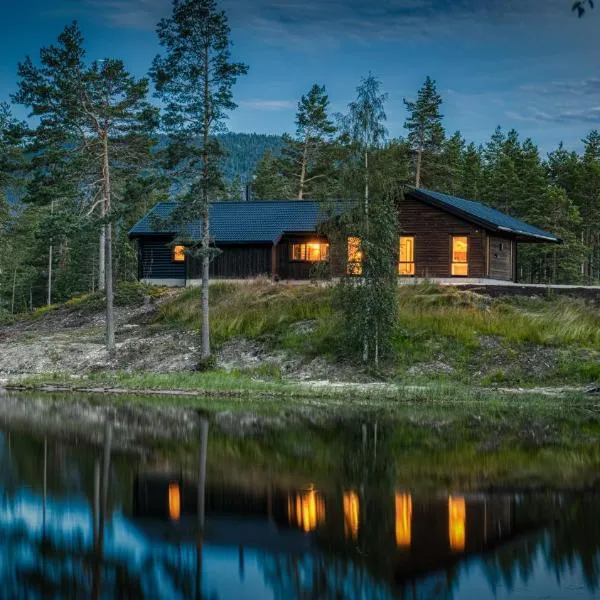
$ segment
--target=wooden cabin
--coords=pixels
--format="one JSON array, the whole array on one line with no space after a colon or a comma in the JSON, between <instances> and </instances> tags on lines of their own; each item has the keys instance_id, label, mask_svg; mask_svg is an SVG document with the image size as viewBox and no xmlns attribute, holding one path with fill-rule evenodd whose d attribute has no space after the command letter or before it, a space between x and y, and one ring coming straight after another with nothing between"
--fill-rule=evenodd
<instances>
[{"instance_id":1,"label":"wooden cabin","mask_svg":"<svg viewBox=\"0 0 600 600\"><path fill-rule=\"evenodd\" d=\"M360 239L355 237L329 239L326 233L334 212L339 215L341 204L332 209L328 204L312 201L253 201L249 202L215 202L210 204L210 225L211 241L221 252L210 264L211 277L217 279L242 279L263 276L286 280L304 280L326 276L338 277L348 273L358 276L362 273ZM407 187L398 206L398 273L401 278L484 282L488 280L517 281L518 243L561 243L554 235L482 204L428 190ZM201 262L185 250L199 243L202 223L198 220L185 226L185 234L178 233L169 219L177 203L158 204L130 230L129 236L138 242L140 280L153 284L181 286L198 284L201 277Z\"/></svg>"}]
</instances>

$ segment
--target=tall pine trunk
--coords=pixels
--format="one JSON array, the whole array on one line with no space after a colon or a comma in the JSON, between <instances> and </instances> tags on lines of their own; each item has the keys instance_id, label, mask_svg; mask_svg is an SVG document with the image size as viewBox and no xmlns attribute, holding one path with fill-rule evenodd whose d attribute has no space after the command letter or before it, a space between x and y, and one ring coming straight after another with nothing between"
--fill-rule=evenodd
<instances>
[{"instance_id":1,"label":"tall pine trunk","mask_svg":"<svg viewBox=\"0 0 600 600\"><path fill-rule=\"evenodd\" d=\"M48 265L47 290L47 304L49 307L52 303L52 290L53 268L53 241L51 237L49 248ZM53 215L54 209L54 201L51 201L51 215Z\"/></svg>"},{"instance_id":2,"label":"tall pine trunk","mask_svg":"<svg viewBox=\"0 0 600 600\"><path fill-rule=\"evenodd\" d=\"M301 169L299 186L298 199L302 201L304 194L304 188L305 184L307 167L308 159L308 137L305 142L303 153Z\"/></svg>"},{"instance_id":3,"label":"tall pine trunk","mask_svg":"<svg viewBox=\"0 0 600 600\"><path fill-rule=\"evenodd\" d=\"M423 153L421 147L417 152L416 177L415 175L415 187L420 188L421 186L421 182L422 160L422 155Z\"/></svg>"},{"instance_id":4,"label":"tall pine trunk","mask_svg":"<svg viewBox=\"0 0 600 600\"><path fill-rule=\"evenodd\" d=\"M205 48L204 73L204 120L203 143L203 175L202 193L203 197L202 216L202 289L201 297L202 307L201 356L203 360L209 358L211 354L210 341L209 298L209 269L210 265L209 248L210 239L209 190L209 151L208 147L209 139L210 112L209 78L209 48L207 44Z\"/></svg>"},{"instance_id":5,"label":"tall pine trunk","mask_svg":"<svg viewBox=\"0 0 600 600\"><path fill-rule=\"evenodd\" d=\"M103 139L103 214L109 217L108 221L104 226L104 262L105 284L106 308L106 345L108 353L113 355L116 349L115 340L114 301L112 247L112 223L110 219L111 201L111 186L109 156L108 141L108 133L105 131Z\"/></svg>"},{"instance_id":6,"label":"tall pine trunk","mask_svg":"<svg viewBox=\"0 0 600 600\"><path fill-rule=\"evenodd\" d=\"M106 228L104 223L105 215L106 215L105 210L104 203L101 204L101 213L100 215L103 222L99 239L99 248L98 271L98 287L99 291L105 291L105 281L106 277L105 272L106 256L105 258L106 232Z\"/></svg>"}]
</instances>

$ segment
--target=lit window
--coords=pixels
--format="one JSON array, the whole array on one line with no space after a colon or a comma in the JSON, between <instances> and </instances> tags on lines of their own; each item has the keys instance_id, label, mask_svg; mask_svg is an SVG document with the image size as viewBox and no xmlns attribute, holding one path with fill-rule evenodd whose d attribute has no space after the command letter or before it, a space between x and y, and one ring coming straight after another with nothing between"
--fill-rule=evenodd
<instances>
[{"instance_id":1,"label":"lit window","mask_svg":"<svg viewBox=\"0 0 600 600\"><path fill-rule=\"evenodd\" d=\"M185 247L182 245L177 245L172 248L172 261L175 262L185 262Z\"/></svg>"},{"instance_id":2,"label":"lit window","mask_svg":"<svg viewBox=\"0 0 600 600\"><path fill-rule=\"evenodd\" d=\"M463 551L465 547L466 525L466 504L464 498L454 498L450 496L448 504L449 522L449 542L451 550L456 551Z\"/></svg>"},{"instance_id":3,"label":"lit window","mask_svg":"<svg viewBox=\"0 0 600 600\"><path fill-rule=\"evenodd\" d=\"M402 236L400 239L400 247L399 274L402 276L415 276L414 250L415 242L415 237L406 237Z\"/></svg>"},{"instance_id":4,"label":"lit window","mask_svg":"<svg viewBox=\"0 0 600 600\"><path fill-rule=\"evenodd\" d=\"M325 522L325 505L322 496L312 487L304 492L288 496L288 519L290 524L298 527L306 532L314 531L317 526Z\"/></svg>"},{"instance_id":5,"label":"lit window","mask_svg":"<svg viewBox=\"0 0 600 600\"><path fill-rule=\"evenodd\" d=\"M361 239L357 237L348 237L348 260L347 271L349 275L361 275L363 271L362 260L363 262L363 253L361 247Z\"/></svg>"},{"instance_id":6,"label":"lit window","mask_svg":"<svg viewBox=\"0 0 600 600\"><path fill-rule=\"evenodd\" d=\"M320 262L329 260L329 243L311 242L313 243L302 243L292 244L292 261L311 262Z\"/></svg>"},{"instance_id":7,"label":"lit window","mask_svg":"<svg viewBox=\"0 0 600 600\"><path fill-rule=\"evenodd\" d=\"M451 272L452 276L468 276L468 236L452 236L452 268Z\"/></svg>"},{"instance_id":8,"label":"lit window","mask_svg":"<svg viewBox=\"0 0 600 600\"><path fill-rule=\"evenodd\" d=\"M396 530L396 542L398 547L410 547L411 543L412 508L412 497L408 494L395 494Z\"/></svg>"},{"instance_id":9,"label":"lit window","mask_svg":"<svg viewBox=\"0 0 600 600\"><path fill-rule=\"evenodd\" d=\"M181 497L180 488L179 484L175 483L170 483L168 490L169 516L172 520L179 521L181 514Z\"/></svg>"},{"instance_id":10,"label":"lit window","mask_svg":"<svg viewBox=\"0 0 600 600\"><path fill-rule=\"evenodd\" d=\"M356 540L358 536L359 524L359 518L360 502L357 493L353 491L344 492L343 501L344 523L345 538L349 537L354 540Z\"/></svg>"}]
</instances>

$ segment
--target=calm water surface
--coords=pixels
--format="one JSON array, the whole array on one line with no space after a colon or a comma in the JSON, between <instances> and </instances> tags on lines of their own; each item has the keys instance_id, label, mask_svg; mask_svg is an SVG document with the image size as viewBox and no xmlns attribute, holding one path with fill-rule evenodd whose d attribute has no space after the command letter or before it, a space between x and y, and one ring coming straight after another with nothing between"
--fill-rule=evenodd
<instances>
[{"instance_id":1,"label":"calm water surface","mask_svg":"<svg viewBox=\"0 0 600 600\"><path fill-rule=\"evenodd\" d=\"M585 600L600 597L600 498L592 494L505 494L419 493L372 478L361 484L342 471L320 484L291 475L266 476L242 471L209 454L207 483L200 493L194 459L162 459L149 465L129 456L112 455L105 518L102 514L101 451L6 431L0 433L0 598L109 598L220 599L295 598L444 600L521 598ZM201 536L198 507L203 496L205 525Z\"/></svg>"}]
</instances>

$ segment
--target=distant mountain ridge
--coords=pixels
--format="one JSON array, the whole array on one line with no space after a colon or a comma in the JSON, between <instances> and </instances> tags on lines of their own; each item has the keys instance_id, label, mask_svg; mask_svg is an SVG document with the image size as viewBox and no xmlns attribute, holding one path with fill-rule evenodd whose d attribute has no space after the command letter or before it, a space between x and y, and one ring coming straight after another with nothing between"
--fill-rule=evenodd
<instances>
[{"instance_id":1,"label":"distant mountain ridge","mask_svg":"<svg viewBox=\"0 0 600 600\"><path fill-rule=\"evenodd\" d=\"M237 175L243 185L250 183L253 174L265 151L269 150L275 155L279 155L283 146L282 136L278 135L253 133L237 133L230 132L217 136L227 154L224 161L223 170L224 179L230 184Z\"/></svg>"}]
</instances>

